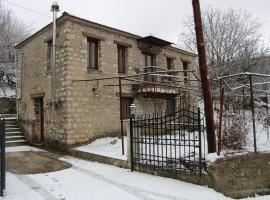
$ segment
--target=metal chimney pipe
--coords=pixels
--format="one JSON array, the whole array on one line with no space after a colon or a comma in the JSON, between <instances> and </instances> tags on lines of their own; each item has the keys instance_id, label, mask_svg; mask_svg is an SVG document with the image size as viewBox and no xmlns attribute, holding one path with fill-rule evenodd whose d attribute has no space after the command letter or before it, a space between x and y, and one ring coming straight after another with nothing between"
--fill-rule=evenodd
<instances>
[{"instance_id":1,"label":"metal chimney pipe","mask_svg":"<svg viewBox=\"0 0 270 200\"><path fill-rule=\"evenodd\" d=\"M56 69L56 28L57 12L59 12L59 6L57 2L55 1L52 2L51 10L53 13L53 31L52 48L52 64L51 68L52 72L51 81L52 79L51 88L51 99L53 102L54 104L55 100L55 87Z\"/></svg>"}]
</instances>

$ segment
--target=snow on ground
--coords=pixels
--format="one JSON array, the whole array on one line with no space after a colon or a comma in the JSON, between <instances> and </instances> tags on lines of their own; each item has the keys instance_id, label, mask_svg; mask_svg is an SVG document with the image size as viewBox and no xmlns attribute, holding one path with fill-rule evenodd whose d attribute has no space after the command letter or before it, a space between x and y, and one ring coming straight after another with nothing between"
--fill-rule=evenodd
<instances>
[{"instance_id":1,"label":"snow on ground","mask_svg":"<svg viewBox=\"0 0 270 200\"><path fill-rule=\"evenodd\" d=\"M263 152L270 152L270 142L267 137L267 129L263 123L262 120L256 122L256 133L257 147L258 151ZM253 130L250 121L249 125L250 123L249 127L251 127L249 130L247 143L246 148L249 151L254 151L253 138ZM269 128L269 133L270 131L270 126Z\"/></svg>"},{"instance_id":2,"label":"snow on ground","mask_svg":"<svg viewBox=\"0 0 270 200\"><path fill-rule=\"evenodd\" d=\"M70 163L74 166L71 168L55 172L31 175L18 175L7 172L7 188L5 197L0 199L13 200L17 200L21 199L28 200L39 200L43 199L54 200L89 200L87 199L96 200L151 200L228 200L230 199L216 192L212 189L172 179L160 177L142 173L134 172L130 172L130 170L118 168L113 166L86 161L67 156L65 156L60 159ZM265 200L270 198L270 196L264 196L262 197L250 198L250 200ZM39 150L26 147L22 150ZM8 148L10 152L13 150Z\"/></svg>"},{"instance_id":3,"label":"snow on ground","mask_svg":"<svg viewBox=\"0 0 270 200\"><path fill-rule=\"evenodd\" d=\"M127 139L125 136L124 139L125 155L122 155L122 143L121 138L115 137L108 137L104 138L98 139L91 143L87 145L85 145L75 148L76 150L80 150L80 151L92 153L100 155L114 158L123 160L127 160Z\"/></svg>"},{"instance_id":4,"label":"snow on ground","mask_svg":"<svg viewBox=\"0 0 270 200\"><path fill-rule=\"evenodd\" d=\"M172 199L186 200L205 199L209 200L214 199L229 199L211 189L175 180L134 172L132 173L128 170L118 168L106 165L85 161L69 157L64 157L60 160L63 160L73 164L73 168L55 172L43 174L14 176L13 174L8 173L7 195L8 195L6 199L28 199L42 199L41 196L45 199L88 199L111 199ZM8 185L12 185L12 187L8 187Z\"/></svg>"},{"instance_id":5,"label":"snow on ground","mask_svg":"<svg viewBox=\"0 0 270 200\"><path fill-rule=\"evenodd\" d=\"M224 156L222 152L221 153L220 155L217 155L217 153L213 153L207 154L205 158L206 162L210 163L214 163L215 161L219 159L224 158Z\"/></svg>"},{"instance_id":6,"label":"snow on ground","mask_svg":"<svg viewBox=\"0 0 270 200\"><path fill-rule=\"evenodd\" d=\"M13 152L28 151L44 151L44 150L37 148L24 145L25 146L18 146L10 147L6 147L6 152Z\"/></svg>"},{"instance_id":7,"label":"snow on ground","mask_svg":"<svg viewBox=\"0 0 270 200\"><path fill-rule=\"evenodd\" d=\"M87 145L84 145L76 148L76 150L81 150L79 151L87 152L109 157L125 160L127 159L127 138L125 137L124 139L125 155L122 155L121 144L121 139L116 137L108 137L106 138L102 138L95 141ZM245 112L246 117L247 131L248 129L247 141L245 147L242 151L232 151L223 149L221 153L223 155L219 156L212 154L207 154L206 142L206 135L202 135L202 152L206 152L206 156L205 158L207 162L211 163L220 158L247 154L249 152L254 152L253 139L253 133L251 117L251 112L247 110ZM264 120L266 113L257 111L256 124L256 130L257 148L259 152L270 152L270 142L267 137L267 128L265 127ZM172 152L168 152L167 158L170 154L174 159L174 157L179 157L178 149L175 152L172 148ZM147 150L149 155L149 149L154 150L154 148L157 153L157 147L161 144L156 144ZM217 121L218 114L219 113L215 112L215 117ZM188 132L186 134L186 138L191 137ZM165 153L165 151L158 154L161 155ZM174 153L176 152L178 154L175 156ZM159 151L161 151L162 148L159 148ZM269 135L270 133L270 126L269 128ZM176 137L172 139L177 139ZM181 156L186 156L185 154ZM150 153L153 155L153 152ZM164 146L164 144L160 146ZM183 150L180 152L184 152Z\"/></svg>"}]
</instances>

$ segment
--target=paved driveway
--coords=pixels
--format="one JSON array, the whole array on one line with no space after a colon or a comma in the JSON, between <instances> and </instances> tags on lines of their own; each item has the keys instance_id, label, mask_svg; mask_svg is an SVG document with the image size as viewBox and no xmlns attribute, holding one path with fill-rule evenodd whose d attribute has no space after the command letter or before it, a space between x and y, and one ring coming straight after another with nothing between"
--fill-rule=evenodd
<instances>
[{"instance_id":1,"label":"paved driveway","mask_svg":"<svg viewBox=\"0 0 270 200\"><path fill-rule=\"evenodd\" d=\"M7 172L7 189L5 198L0 199L33 200L45 199L50 200L65 200L115 200L225 200L229 199L209 188L191 184L171 179L159 177L127 170L107 165L82 160L67 156L51 155L54 159L62 161L60 165L64 164L64 168L59 168L59 171L31 174L19 174L15 171ZM46 153L40 153L39 149L26 146L24 147L17 147L7 148L8 152L20 152L24 152L29 151L28 155L36 156L47 155ZM266 196L256 199L270 199L270 196ZM52 162L44 168L53 166ZM31 161L36 162L37 158ZM36 167L38 165L33 163Z\"/></svg>"}]
</instances>

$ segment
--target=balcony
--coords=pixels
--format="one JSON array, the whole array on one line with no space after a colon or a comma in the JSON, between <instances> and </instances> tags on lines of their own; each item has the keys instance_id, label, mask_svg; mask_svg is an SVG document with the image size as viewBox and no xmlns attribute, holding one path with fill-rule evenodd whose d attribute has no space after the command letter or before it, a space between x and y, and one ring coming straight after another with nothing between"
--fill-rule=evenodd
<instances>
[{"instance_id":1,"label":"balcony","mask_svg":"<svg viewBox=\"0 0 270 200\"><path fill-rule=\"evenodd\" d=\"M179 88L178 73L174 71L170 71L166 69L155 66L152 66L143 68L136 70L136 82L133 86L133 92L137 95L142 95L145 97L158 97L163 98L161 97L175 96L179 94Z\"/></svg>"}]
</instances>

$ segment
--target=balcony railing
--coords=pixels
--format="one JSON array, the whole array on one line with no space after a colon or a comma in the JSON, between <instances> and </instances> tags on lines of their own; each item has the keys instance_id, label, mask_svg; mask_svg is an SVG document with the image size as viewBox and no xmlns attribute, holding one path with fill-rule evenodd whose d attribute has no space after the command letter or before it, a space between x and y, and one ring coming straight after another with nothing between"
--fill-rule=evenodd
<instances>
[{"instance_id":1,"label":"balcony railing","mask_svg":"<svg viewBox=\"0 0 270 200\"><path fill-rule=\"evenodd\" d=\"M133 88L135 93L140 94L140 93L147 94L153 94L160 95L164 94L171 95L176 95L178 94L178 90L177 85L178 87L179 81L178 72L168 70L160 67L154 66L151 66L142 68L136 70L137 75L137 82L134 86Z\"/></svg>"},{"instance_id":2,"label":"balcony railing","mask_svg":"<svg viewBox=\"0 0 270 200\"><path fill-rule=\"evenodd\" d=\"M136 72L140 80L147 82L154 83L163 83L169 85L173 85L177 84L178 74L178 72L168 70L160 67L154 66L151 66L142 68L136 70Z\"/></svg>"}]
</instances>

